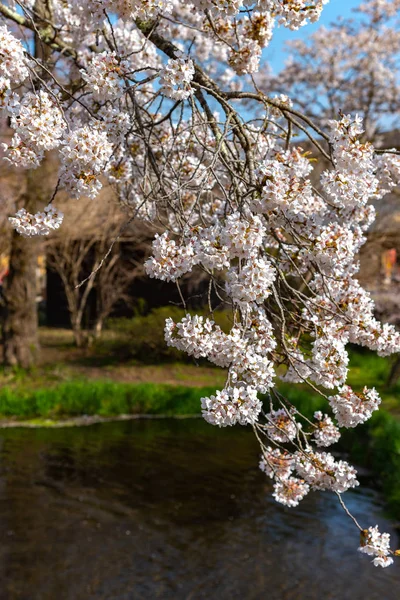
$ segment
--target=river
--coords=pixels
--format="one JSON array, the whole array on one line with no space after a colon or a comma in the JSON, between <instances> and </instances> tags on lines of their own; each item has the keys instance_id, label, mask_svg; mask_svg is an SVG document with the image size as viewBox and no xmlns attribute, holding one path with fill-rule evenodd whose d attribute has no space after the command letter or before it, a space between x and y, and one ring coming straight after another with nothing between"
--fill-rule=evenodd
<instances>
[{"instance_id":1,"label":"river","mask_svg":"<svg viewBox=\"0 0 400 600\"><path fill-rule=\"evenodd\" d=\"M286 509L272 500L269 480L258 469L258 449L251 432L243 428L219 430L199 420L177 420L167 419L107 423L85 427L54 429L13 429L0 431L0 598L6 600L232 600L397 600L400 596L400 563L384 570L375 568L368 557L357 552L358 534L331 493L311 493L296 509ZM385 516L380 496L364 483L360 488L344 495L349 506L364 527L377 524L397 538L395 529Z\"/></svg>"}]
</instances>

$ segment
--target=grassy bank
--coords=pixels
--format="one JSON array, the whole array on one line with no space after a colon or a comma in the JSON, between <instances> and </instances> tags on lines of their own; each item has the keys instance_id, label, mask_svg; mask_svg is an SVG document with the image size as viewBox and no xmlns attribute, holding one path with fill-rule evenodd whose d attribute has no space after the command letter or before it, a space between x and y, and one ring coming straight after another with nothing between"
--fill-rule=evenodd
<instances>
[{"instance_id":1,"label":"grassy bank","mask_svg":"<svg viewBox=\"0 0 400 600\"><path fill-rule=\"evenodd\" d=\"M43 389L28 389L5 387L0 391L0 418L8 418L12 417L19 419L49 418L53 419L71 417L83 415L98 415L102 417L109 417L124 414L154 414L177 415L199 413L199 398L203 395L209 395L215 391L215 387L191 387L175 385L167 385L151 383L126 383L97 380L74 380Z\"/></svg>"},{"instance_id":2,"label":"grassy bank","mask_svg":"<svg viewBox=\"0 0 400 600\"><path fill-rule=\"evenodd\" d=\"M348 439L347 444L349 448L349 453L353 461L366 466L372 470L376 482L382 491L391 514L398 520L400 519L400 421L384 409L375 414L362 430L356 433L354 429L353 440Z\"/></svg>"},{"instance_id":3,"label":"grassy bank","mask_svg":"<svg viewBox=\"0 0 400 600\"><path fill-rule=\"evenodd\" d=\"M66 332L51 332L51 338L46 330L44 340L47 344L47 362L30 371L0 371L0 419L22 420L43 418L56 420L85 415L107 417L125 414L163 414L170 415L195 414L200 412L199 398L211 394L224 385L225 370L199 365L174 362L162 362L153 365L136 362L123 362L110 366L98 365L94 367L99 358L96 350L90 349L83 353L71 352L70 340L65 339ZM357 390L366 385L370 387L375 386L381 394L384 408L397 416L400 412L400 386L387 389L386 384L390 367L390 360L377 357L374 353L362 351L352 351L348 383ZM310 418L316 410L326 411L329 407L324 399L305 385L285 384L277 380L278 389L303 413Z\"/></svg>"}]
</instances>

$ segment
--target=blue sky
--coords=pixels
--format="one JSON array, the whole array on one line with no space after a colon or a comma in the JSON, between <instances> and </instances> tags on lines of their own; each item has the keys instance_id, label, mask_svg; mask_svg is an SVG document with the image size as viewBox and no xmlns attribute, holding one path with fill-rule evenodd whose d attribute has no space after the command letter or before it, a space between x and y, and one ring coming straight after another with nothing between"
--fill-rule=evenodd
<instances>
[{"instance_id":1,"label":"blue sky","mask_svg":"<svg viewBox=\"0 0 400 600\"><path fill-rule=\"evenodd\" d=\"M322 25L328 26L332 22L337 20L340 16L346 18L352 15L352 9L360 5L362 0L330 0L330 2L324 6L320 19L317 23L305 26L296 31L292 31L281 26L274 29L273 37L269 45L263 52L263 59L270 64L274 72L278 72L284 65L285 58L284 47L286 41L294 39L305 38L307 37Z\"/></svg>"}]
</instances>

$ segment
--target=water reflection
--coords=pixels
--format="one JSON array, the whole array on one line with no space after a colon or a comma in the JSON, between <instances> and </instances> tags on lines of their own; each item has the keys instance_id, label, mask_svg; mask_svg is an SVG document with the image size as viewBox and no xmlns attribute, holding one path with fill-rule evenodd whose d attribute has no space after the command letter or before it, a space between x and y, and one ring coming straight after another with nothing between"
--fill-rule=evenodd
<instances>
[{"instance_id":1,"label":"water reflection","mask_svg":"<svg viewBox=\"0 0 400 600\"><path fill-rule=\"evenodd\" d=\"M165 420L110 423L86 428L50 430L10 430L1 432L0 501L1 544L0 563L2 586L0 598L10 600L147 600L155 598L179 600L232 600L314 600L393 600L399 597L400 571L396 566L386 570L373 568L367 557L356 554L357 534L331 495L312 494L296 509L284 509L271 500L269 483L257 467L258 451L252 435L243 429L217 430L200 421ZM377 496L364 487L362 492L346 493L348 503L363 525L377 524L394 534L391 524L385 521Z\"/></svg>"}]
</instances>

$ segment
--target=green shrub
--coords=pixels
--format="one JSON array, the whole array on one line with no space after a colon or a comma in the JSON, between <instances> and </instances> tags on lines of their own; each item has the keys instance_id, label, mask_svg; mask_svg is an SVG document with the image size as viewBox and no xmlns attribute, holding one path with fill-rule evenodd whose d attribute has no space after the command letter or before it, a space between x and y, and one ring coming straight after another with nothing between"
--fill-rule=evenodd
<instances>
[{"instance_id":1,"label":"green shrub","mask_svg":"<svg viewBox=\"0 0 400 600\"><path fill-rule=\"evenodd\" d=\"M383 492L391 513L398 519L400 516L400 421L385 410L380 410L372 416L371 420L366 425L365 446L368 450L366 463L373 471Z\"/></svg>"},{"instance_id":2,"label":"green shrub","mask_svg":"<svg viewBox=\"0 0 400 600\"><path fill-rule=\"evenodd\" d=\"M107 352L117 355L122 358L133 358L145 362L156 363L160 361L193 361L186 354L166 345L164 337L165 320L170 317L176 322L181 320L189 311L173 306L166 306L155 309L145 316L140 315L132 318L117 318L108 320L106 328L114 334L108 339L100 339L95 346L95 350L101 353ZM232 326L232 317L228 311L215 311L213 319L226 333ZM208 315L207 311L203 311L203 315ZM197 310L196 314L200 314Z\"/></svg>"}]
</instances>

